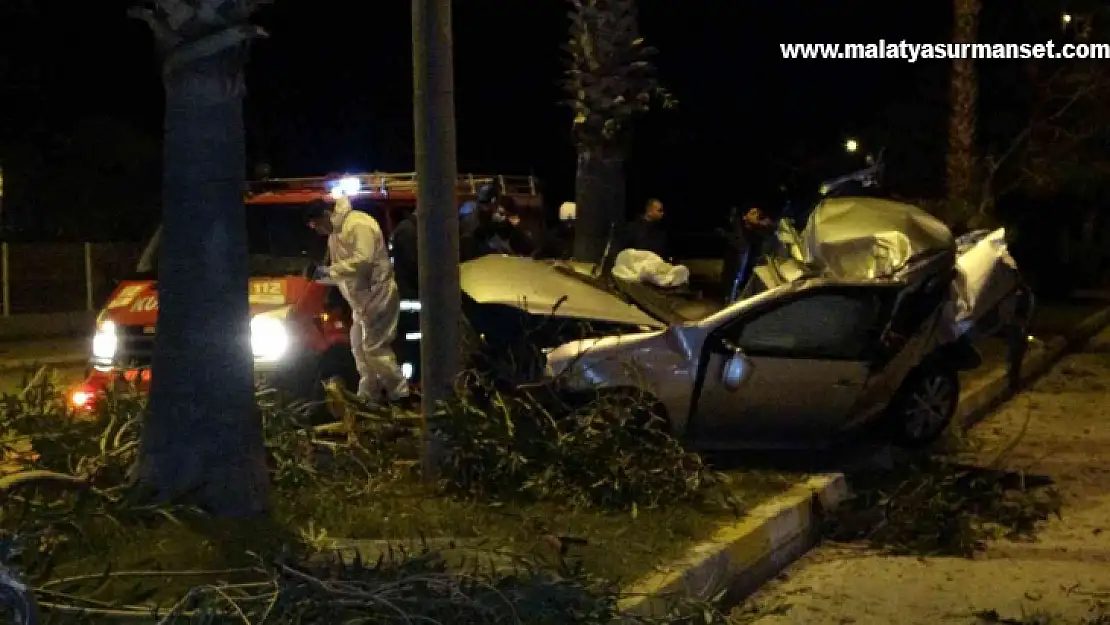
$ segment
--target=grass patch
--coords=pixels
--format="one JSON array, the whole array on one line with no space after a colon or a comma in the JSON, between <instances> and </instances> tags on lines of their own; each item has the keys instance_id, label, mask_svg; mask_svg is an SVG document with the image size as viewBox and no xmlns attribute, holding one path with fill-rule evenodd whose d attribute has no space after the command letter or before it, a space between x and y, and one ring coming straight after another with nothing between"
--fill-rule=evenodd
<instances>
[{"instance_id":1,"label":"grass patch","mask_svg":"<svg viewBox=\"0 0 1110 625\"><path fill-rule=\"evenodd\" d=\"M769 497L787 490L793 483L792 476L774 473L736 473L729 476L730 491L736 503L733 509L681 506L642 510L634 519L631 513L572 508L552 502L513 503L490 503L456 497L447 497L410 479L401 480L381 489L365 501L343 499L328 491L302 491L278 503L277 518L286 519L290 527L312 527L332 537L410 541L416 537L449 537L471 544L548 558L565 546L565 556L581 564L589 574L620 582L632 582L651 573L659 565L676 558L695 543L711 536L716 530L731 523Z\"/></svg>"},{"instance_id":2,"label":"grass patch","mask_svg":"<svg viewBox=\"0 0 1110 625\"><path fill-rule=\"evenodd\" d=\"M366 412L343 396L330 397L347 415L338 428L313 428L304 409L277 403L269 392L259 396L273 487L273 514L266 520L228 522L210 518L197 508L145 501L127 479L141 433L143 398L126 394L112 397L92 419L75 420L67 413L65 399L43 378L23 393L0 400L0 563L30 582L47 611L99 610L98 616L175 605L192 620L201 608L228 615L265 609L252 603L265 594L289 613L302 609L283 602L311 596L310 612L325 623L346 614L355 598L355 615L381 607L360 594L365 579L424 595L393 597L397 603L428 606L429 614L453 616L445 622L503 622L486 616L489 586L513 599L497 610L539 610L517 604L538 592L560 606L535 622L590 623L615 609L620 584L636 581L795 481L789 474L713 472L660 428L648 403L624 394L570 407L519 389L509 391L481 385L462 388L436 429L448 451L439 483L427 486L403 460L415 451L405 416ZM362 554L375 565L321 563L337 539L377 541ZM461 617L436 601L448 601L447 587L459 589L472 599ZM433 588L421 586L412 575L438 579Z\"/></svg>"},{"instance_id":3,"label":"grass patch","mask_svg":"<svg viewBox=\"0 0 1110 625\"><path fill-rule=\"evenodd\" d=\"M246 529L216 526L206 517L181 517L178 522L159 523L152 527L121 526L111 522L84 527L81 548L70 561L59 563L53 573L63 575L96 574L111 560L115 569L209 570L251 566L255 560L247 554L284 544L290 536L327 545L334 539L388 541L411 548L426 539L450 538L477 551L496 550L554 562L563 557L581 565L589 575L628 584L653 572L657 566L681 556L692 545L709 538L717 530L734 522L752 507L790 488L797 478L783 473L731 473L737 507L733 510L681 507L646 510L633 519L629 513L570 508L550 502L492 504L445 495L408 476L381 486L363 500L351 499L338 490L307 488L276 493L272 523L252 524ZM181 580L167 589L166 596L176 596L189 580Z\"/></svg>"},{"instance_id":4,"label":"grass patch","mask_svg":"<svg viewBox=\"0 0 1110 625\"><path fill-rule=\"evenodd\" d=\"M203 516L177 515L178 522L157 522L147 526L104 522L83 524L81 544L36 581L86 575L97 577L110 566L113 571L245 571L222 577L234 584L257 579L257 574L246 570L259 564L256 554L273 552L303 542L327 549L337 539L388 541L396 548L419 551L425 546L441 550L443 537L466 549L463 555L494 558L495 551L557 568L569 562L591 577L626 584L652 573L657 566L681 556L692 545L711 536L717 529L734 522L747 508L789 488L793 480L781 474L739 474L735 495L747 504L733 512L682 507L644 511L634 519L627 513L572 509L549 502L498 504L448 497L408 476L383 486L362 502L337 491L308 488L277 493L272 520L224 523ZM195 577L178 575L161 577L155 574L144 578L140 586L131 578L105 580L86 594L91 598L105 601L124 598L165 603L186 594L195 584ZM388 550L361 546L362 556L372 562Z\"/></svg>"}]
</instances>

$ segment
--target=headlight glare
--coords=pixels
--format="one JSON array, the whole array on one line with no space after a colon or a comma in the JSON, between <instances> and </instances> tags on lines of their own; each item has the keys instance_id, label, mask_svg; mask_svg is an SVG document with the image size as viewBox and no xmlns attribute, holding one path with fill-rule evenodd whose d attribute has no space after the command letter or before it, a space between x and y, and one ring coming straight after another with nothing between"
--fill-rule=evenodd
<instances>
[{"instance_id":1,"label":"headlight glare","mask_svg":"<svg viewBox=\"0 0 1110 625\"><path fill-rule=\"evenodd\" d=\"M114 357L118 348L119 340L115 323L110 320L107 320L101 323L93 337L92 354L95 359L102 361L111 361Z\"/></svg>"},{"instance_id":2,"label":"headlight glare","mask_svg":"<svg viewBox=\"0 0 1110 625\"><path fill-rule=\"evenodd\" d=\"M288 332L284 323L280 320L270 316L260 315L251 319L251 341L253 354L256 359L266 361L275 361L281 358L288 349L290 341Z\"/></svg>"}]
</instances>

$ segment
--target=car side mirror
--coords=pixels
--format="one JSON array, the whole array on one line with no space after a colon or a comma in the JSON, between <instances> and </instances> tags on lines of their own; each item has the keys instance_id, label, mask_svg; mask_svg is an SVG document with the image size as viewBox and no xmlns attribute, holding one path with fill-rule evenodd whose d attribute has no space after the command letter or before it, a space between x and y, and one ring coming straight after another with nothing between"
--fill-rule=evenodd
<instances>
[{"instance_id":1,"label":"car side mirror","mask_svg":"<svg viewBox=\"0 0 1110 625\"><path fill-rule=\"evenodd\" d=\"M751 374L753 365L750 360L739 347L727 341L723 341L723 345L732 353L724 363L721 374L721 384L730 391L737 391L747 380Z\"/></svg>"}]
</instances>

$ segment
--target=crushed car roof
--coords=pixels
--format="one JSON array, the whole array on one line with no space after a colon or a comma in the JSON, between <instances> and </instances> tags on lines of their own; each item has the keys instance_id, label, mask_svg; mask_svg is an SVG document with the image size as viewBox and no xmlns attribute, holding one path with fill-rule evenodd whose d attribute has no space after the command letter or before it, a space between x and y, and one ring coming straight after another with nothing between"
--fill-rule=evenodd
<instances>
[{"instance_id":1,"label":"crushed car roof","mask_svg":"<svg viewBox=\"0 0 1110 625\"><path fill-rule=\"evenodd\" d=\"M951 232L942 222L918 207L904 203L870 197L841 197L822 200L812 212L801 235L802 260L807 266L817 268L827 276L848 280L865 280L892 276L907 266L913 259L938 253L945 253L955 257L956 245Z\"/></svg>"}]
</instances>

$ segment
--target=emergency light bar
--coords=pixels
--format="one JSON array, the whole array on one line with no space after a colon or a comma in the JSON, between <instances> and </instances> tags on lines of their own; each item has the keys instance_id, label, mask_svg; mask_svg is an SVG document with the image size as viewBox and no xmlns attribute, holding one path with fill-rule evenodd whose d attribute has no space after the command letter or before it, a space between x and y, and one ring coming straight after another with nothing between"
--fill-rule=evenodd
<instances>
[{"instance_id":1,"label":"emergency light bar","mask_svg":"<svg viewBox=\"0 0 1110 625\"><path fill-rule=\"evenodd\" d=\"M361 180L355 176L348 176L339 179L331 183L328 191L333 198L337 199L343 195L350 196L361 194L362 186Z\"/></svg>"},{"instance_id":2,"label":"emergency light bar","mask_svg":"<svg viewBox=\"0 0 1110 625\"><path fill-rule=\"evenodd\" d=\"M372 196L376 198L405 200L416 197L418 187L416 174L412 172L400 173L373 172L342 175L340 179L324 177L290 178L270 178L249 182L247 187L248 195L255 196L273 194L315 193L332 194L343 193L347 195ZM540 193L535 177L529 176L459 174L457 181L457 193L464 197L474 195L483 184L494 184L502 194L513 196L520 205L540 205Z\"/></svg>"}]
</instances>

